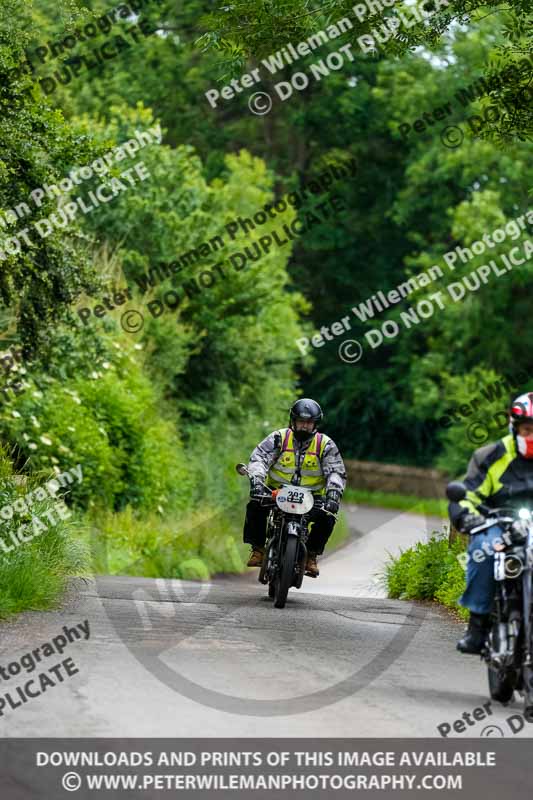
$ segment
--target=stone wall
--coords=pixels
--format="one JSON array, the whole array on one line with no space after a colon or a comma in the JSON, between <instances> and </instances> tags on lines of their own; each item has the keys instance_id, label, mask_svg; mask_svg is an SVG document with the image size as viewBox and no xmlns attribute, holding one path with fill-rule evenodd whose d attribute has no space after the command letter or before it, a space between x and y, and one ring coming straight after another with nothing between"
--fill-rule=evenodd
<instances>
[{"instance_id":1,"label":"stone wall","mask_svg":"<svg viewBox=\"0 0 533 800\"><path fill-rule=\"evenodd\" d=\"M422 498L431 498L444 499L446 485L450 478L445 473L438 470L373 462L350 460L345 461L348 477L348 487L355 489L361 489L411 495Z\"/></svg>"}]
</instances>

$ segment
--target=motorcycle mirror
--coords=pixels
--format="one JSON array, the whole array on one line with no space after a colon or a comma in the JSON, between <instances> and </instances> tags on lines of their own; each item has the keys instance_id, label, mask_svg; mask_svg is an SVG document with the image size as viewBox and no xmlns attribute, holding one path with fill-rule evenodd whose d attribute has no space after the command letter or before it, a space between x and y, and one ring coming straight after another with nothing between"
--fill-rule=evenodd
<instances>
[{"instance_id":1,"label":"motorcycle mirror","mask_svg":"<svg viewBox=\"0 0 533 800\"><path fill-rule=\"evenodd\" d=\"M240 463L236 465L236 471L241 475L247 475L248 471L248 470L245 464L241 463Z\"/></svg>"},{"instance_id":2,"label":"motorcycle mirror","mask_svg":"<svg viewBox=\"0 0 533 800\"><path fill-rule=\"evenodd\" d=\"M465 485L460 481L451 481L447 486L446 490L446 494L449 500L453 502L458 502L462 500L466 497L467 490Z\"/></svg>"}]
</instances>

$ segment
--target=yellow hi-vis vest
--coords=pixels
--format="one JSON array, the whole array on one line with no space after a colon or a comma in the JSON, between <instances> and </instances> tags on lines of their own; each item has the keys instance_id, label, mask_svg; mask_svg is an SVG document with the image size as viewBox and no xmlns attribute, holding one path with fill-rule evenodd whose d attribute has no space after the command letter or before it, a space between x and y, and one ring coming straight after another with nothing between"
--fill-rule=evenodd
<instances>
[{"instance_id":1,"label":"yellow hi-vis vest","mask_svg":"<svg viewBox=\"0 0 533 800\"><path fill-rule=\"evenodd\" d=\"M321 433L316 433L306 451L300 465L300 472L301 476L300 485L312 489L315 493L324 494L326 489L326 479L322 471L321 460L325 447L329 437ZM283 484L289 484L296 471L296 456L293 444L294 440L293 431L289 428L279 430L282 438L282 448L277 460L271 467L267 475L266 484L272 488L278 488Z\"/></svg>"}]
</instances>

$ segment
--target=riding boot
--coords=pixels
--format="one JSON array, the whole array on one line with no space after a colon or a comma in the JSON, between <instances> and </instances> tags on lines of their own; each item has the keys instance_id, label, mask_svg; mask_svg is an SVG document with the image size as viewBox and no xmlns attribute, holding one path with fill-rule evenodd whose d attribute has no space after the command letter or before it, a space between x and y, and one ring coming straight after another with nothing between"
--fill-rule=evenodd
<instances>
[{"instance_id":1,"label":"riding boot","mask_svg":"<svg viewBox=\"0 0 533 800\"><path fill-rule=\"evenodd\" d=\"M307 559L305 567L305 574L312 578L316 578L319 574L319 570L317 562L317 553L308 552Z\"/></svg>"},{"instance_id":2,"label":"riding boot","mask_svg":"<svg viewBox=\"0 0 533 800\"><path fill-rule=\"evenodd\" d=\"M457 650L463 653L470 654L480 654L484 647L490 625L490 614L478 614L471 611L468 627L463 638L457 644Z\"/></svg>"}]
</instances>

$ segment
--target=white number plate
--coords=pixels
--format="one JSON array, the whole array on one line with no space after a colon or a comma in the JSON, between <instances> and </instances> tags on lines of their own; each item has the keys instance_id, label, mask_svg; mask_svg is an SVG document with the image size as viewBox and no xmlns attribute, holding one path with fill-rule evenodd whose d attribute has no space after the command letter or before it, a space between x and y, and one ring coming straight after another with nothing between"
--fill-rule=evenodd
<instances>
[{"instance_id":1,"label":"white number plate","mask_svg":"<svg viewBox=\"0 0 533 800\"><path fill-rule=\"evenodd\" d=\"M312 490L300 487L282 487L279 491L276 497L276 502L279 508L286 513L297 514L306 514L313 508L314 500Z\"/></svg>"}]
</instances>

